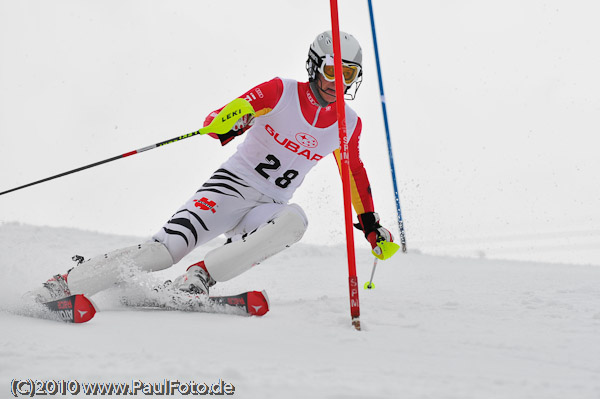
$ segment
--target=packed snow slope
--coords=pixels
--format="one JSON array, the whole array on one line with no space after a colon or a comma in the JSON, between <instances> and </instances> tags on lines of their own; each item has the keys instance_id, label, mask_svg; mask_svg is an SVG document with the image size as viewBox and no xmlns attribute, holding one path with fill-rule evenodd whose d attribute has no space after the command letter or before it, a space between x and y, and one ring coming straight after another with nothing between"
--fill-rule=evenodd
<instances>
[{"instance_id":1,"label":"packed snow slope","mask_svg":"<svg viewBox=\"0 0 600 399\"><path fill-rule=\"evenodd\" d=\"M362 332L355 331L350 325L345 248L298 244L234 280L216 285L214 294L227 294L256 289L268 290L272 310L263 318L170 311L126 309L118 303L119 288L92 297L100 311L91 322L76 326L18 315L19 296L53 274L70 268L72 254L91 256L142 240L136 237L112 236L86 231L15 224L0 224L1 301L0 322L0 392L7 398L12 379L65 379L83 382L161 382L166 379L212 383L222 380L235 385L235 398L512 398L600 398L600 266L439 257L416 253L400 254L377 266L374 291L361 290ZM147 276L147 282L160 281L181 274L189 263L201 258L210 246L194 253L169 270ZM361 284L369 278L373 259L366 248L357 242L358 271Z\"/></svg>"}]
</instances>

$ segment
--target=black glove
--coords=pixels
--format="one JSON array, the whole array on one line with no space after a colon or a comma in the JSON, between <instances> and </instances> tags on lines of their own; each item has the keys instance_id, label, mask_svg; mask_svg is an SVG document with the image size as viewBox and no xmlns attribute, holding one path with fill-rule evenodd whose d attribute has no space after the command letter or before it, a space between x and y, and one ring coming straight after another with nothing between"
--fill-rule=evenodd
<instances>
[{"instance_id":1,"label":"black glove","mask_svg":"<svg viewBox=\"0 0 600 399\"><path fill-rule=\"evenodd\" d=\"M379 224L380 219L378 214L374 212L369 212L358 215L359 223L353 225L358 229L362 231L374 250L377 246L377 243L383 241L393 242L393 238L391 232Z\"/></svg>"},{"instance_id":2,"label":"black glove","mask_svg":"<svg viewBox=\"0 0 600 399\"><path fill-rule=\"evenodd\" d=\"M379 224L379 217L377 213L373 212L369 212L358 215L359 223L353 225L364 232L366 238L372 246L372 251L373 255L382 260L388 259L396 253L399 248L399 245L393 242L393 237L389 230L386 229Z\"/></svg>"}]
</instances>

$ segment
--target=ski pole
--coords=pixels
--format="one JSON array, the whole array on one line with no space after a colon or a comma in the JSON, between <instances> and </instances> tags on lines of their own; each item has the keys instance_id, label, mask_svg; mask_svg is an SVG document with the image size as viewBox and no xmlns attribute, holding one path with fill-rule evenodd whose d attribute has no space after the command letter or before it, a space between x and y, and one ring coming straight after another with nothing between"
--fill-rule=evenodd
<instances>
[{"instance_id":1,"label":"ski pole","mask_svg":"<svg viewBox=\"0 0 600 399\"><path fill-rule=\"evenodd\" d=\"M246 115L254 115L254 110L248 101L242 98L236 98L222 109L209 125L193 132L132 151L100 161L43 179L1 192L0 195L2 195L28 187L51 180L71 174L103 164L140 153L146 151L172 143L197 135L201 135L209 133L224 134L230 131L233 127L238 119Z\"/></svg>"},{"instance_id":2,"label":"ski pole","mask_svg":"<svg viewBox=\"0 0 600 399\"><path fill-rule=\"evenodd\" d=\"M375 272L376 266L377 266L378 258L376 257L375 256L370 279L370 281L366 283L365 282L364 289L374 289L375 287L374 283L373 285L373 280Z\"/></svg>"}]
</instances>

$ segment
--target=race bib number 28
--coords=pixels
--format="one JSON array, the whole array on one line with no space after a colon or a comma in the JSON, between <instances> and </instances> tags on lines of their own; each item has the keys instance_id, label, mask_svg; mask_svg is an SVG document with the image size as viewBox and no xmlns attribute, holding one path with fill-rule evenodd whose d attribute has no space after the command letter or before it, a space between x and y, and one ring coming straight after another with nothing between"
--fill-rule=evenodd
<instances>
[{"instance_id":1,"label":"race bib number 28","mask_svg":"<svg viewBox=\"0 0 600 399\"><path fill-rule=\"evenodd\" d=\"M269 173L272 171L277 171L281 167L281 163L278 158L271 154L270 154L265 157L266 162L260 163L254 168L258 173L266 179L270 179L274 173ZM298 176L299 172L295 170L291 169L286 171L281 175L275 179L274 183L279 187L284 188L288 187L292 180Z\"/></svg>"}]
</instances>

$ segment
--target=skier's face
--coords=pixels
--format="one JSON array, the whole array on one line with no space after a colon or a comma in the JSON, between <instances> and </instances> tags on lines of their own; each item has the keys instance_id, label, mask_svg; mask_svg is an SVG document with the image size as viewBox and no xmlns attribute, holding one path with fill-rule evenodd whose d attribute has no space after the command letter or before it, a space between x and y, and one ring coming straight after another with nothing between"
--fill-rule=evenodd
<instances>
[{"instance_id":1,"label":"skier's face","mask_svg":"<svg viewBox=\"0 0 600 399\"><path fill-rule=\"evenodd\" d=\"M327 80L319 73L318 76L318 87L319 93L323 99L329 103L332 103L336 101L335 86L335 81L331 82Z\"/></svg>"}]
</instances>

